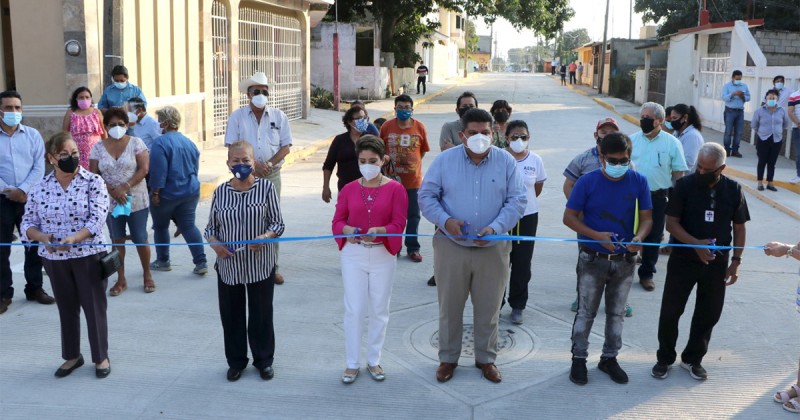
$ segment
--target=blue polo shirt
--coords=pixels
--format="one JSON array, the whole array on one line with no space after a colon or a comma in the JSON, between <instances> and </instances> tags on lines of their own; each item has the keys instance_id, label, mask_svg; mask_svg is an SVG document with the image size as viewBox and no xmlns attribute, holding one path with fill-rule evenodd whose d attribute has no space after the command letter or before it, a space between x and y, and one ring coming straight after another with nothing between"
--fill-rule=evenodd
<instances>
[{"instance_id":1,"label":"blue polo shirt","mask_svg":"<svg viewBox=\"0 0 800 420\"><path fill-rule=\"evenodd\" d=\"M100 100L97 105L97 109L108 109L114 107L123 107L127 101L134 97L138 97L144 101L145 107L147 106L147 101L141 89L137 86L129 82L125 89L118 89L113 84L106 87L104 90Z\"/></svg>"}]
</instances>

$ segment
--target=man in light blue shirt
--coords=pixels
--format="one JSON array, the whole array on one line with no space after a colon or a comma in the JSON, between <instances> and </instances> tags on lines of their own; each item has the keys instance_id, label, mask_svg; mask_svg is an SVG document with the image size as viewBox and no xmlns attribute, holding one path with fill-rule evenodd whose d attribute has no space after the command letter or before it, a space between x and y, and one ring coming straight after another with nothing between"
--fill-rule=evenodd
<instances>
[{"instance_id":1,"label":"man in light blue shirt","mask_svg":"<svg viewBox=\"0 0 800 420\"><path fill-rule=\"evenodd\" d=\"M661 127L665 119L665 110L660 104L649 102L642 105L640 112L641 117L640 121L641 131L630 136L632 144L632 159L638 172L646 177L650 190L653 209L652 214L653 225L649 235L645 238L644 243L660 243L663 238L668 192L674 181L682 177L684 172L688 170L683 149L679 140L670 134L663 131ZM642 253L642 263L638 271L639 281L643 288L648 291L652 291L656 288L653 279L659 254L659 246L644 246Z\"/></svg>"},{"instance_id":2,"label":"man in light blue shirt","mask_svg":"<svg viewBox=\"0 0 800 420\"><path fill-rule=\"evenodd\" d=\"M14 228L19 229L30 189L44 177L44 142L40 134L36 129L21 124L22 114L22 102L20 94L15 91L0 92L0 168L0 243L8 243L12 242ZM38 254L38 246L25 247L24 275L26 279L25 294L27 300L35 300L43 304L51 304L56 301L42 289L43 281L41 260ZM5 313L11 303L14 293L10 263L11 246L0 246L0 314Z\"/></svg>"},{"instance_id":3,"label":"man in light blue shirt","mask_svg":"<svg viewBox=\"0 0 800 420\"><path fill-rule=\"evenodd\" d=\"M739 152L739 147L744 125L744 106L751 98L748 86L742 80L742 72L738 70L734 70L732 74L732 80L723 86L721 96L725 106L724 115L725 129L723 141L727 155L740 158L743 156Z\"/></svg>"},{"instance_id":4,"label":"man in light blue shirt","mask_svg":"<svg viewBox=\"0 0 800 420\"><path fill-rule=\"evenodd\" d=\"M141 138L149 150L152 150L152 147L154 140L162 135L162 130L158 121L147 113L146 104L140 97L134 97L129 100L129 105L131 110L137 117L136 123L130 128L130 135Z\"/></svg>"},{"instance_id":5,"label":"man in light blue shirt","mask_svg":"<svg viewBox=\"0 0 800 420\"><path fill-rule=\"evenodd\" d=\"M118 65L113 68L111 72L113 83L104 89L103 93L100 100L96 106L103 112L113 107L123 107L131 98L138 97L147 105L147 101L141 89L128 81L128 71L126 66Z\"/></svg>"},{"instance_id":6,"label":"man in light blue shirt","mask_svg":"<svg viewBox=\"0 0 800 420\"><path fill-rule=\"evenodd\" d=\"M423 216L437 226L437 235L433 238L434 266L439 305L439 367L436 373L438 382L447 382L451 377L460 357L463 329L463 313L466 300L472 294L475 353L476 365L487 379L496 383L501 381L501 376L495 365L499 313L502 296L509 278L510 241L488 241L479 238L508 232L522 216L527 203L525 188L516 168L515 159L508 153L491 145L492 133L492 117L486 110L471 109L462 116L462 144L443 151L432 164L425 176L418 194L418 200Z\"/></svg>"}]
</instances>

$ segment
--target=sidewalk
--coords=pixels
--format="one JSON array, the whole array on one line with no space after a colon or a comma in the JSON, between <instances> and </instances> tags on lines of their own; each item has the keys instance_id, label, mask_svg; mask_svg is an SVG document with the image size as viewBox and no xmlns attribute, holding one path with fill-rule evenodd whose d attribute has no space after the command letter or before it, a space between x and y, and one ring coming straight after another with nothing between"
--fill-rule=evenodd
<instances>
[{"instance_id":1,"label":"sidewalk","mask_svg":"<svg viewBox=\"0 0 800 420\"><path fill-rule=\"evenodd\" d=\"M742 141L740 148L743 158L728 158L726 164L725 175L739 182L744 189L772 207L777 209L800 221L800 186L786 182L795 176L795 162L780 156L776 165L774 185L779 188L779 192L765 191L758 191L756 173L757 159L755 145ZM622 99L599 94L596 90L585 85L568 85L567 87L580 94L587 96L600 105L617 114L632 124L639 126L639 114L640 106ZM723 143L723 133L709 128L704 127L701 133L707 142Z\"/></svg>"},{"instance_id":2,"label":"sidewalk","mask_svg":"<svg viewBox=\"0 0 800 420\"><path fill-rule=\"evenodd\" d=\"M343 113L338 111L309 108L309 118L290 122L293 142L290 154L285 159L284 168L307 158L321 149L328 147L335 136L343 132L344 128L341 120ZM201 200L210 199L215 188L231 176L226 165L227 155L227 149L223 146L201 150L200 167L198 176L201 183ZM416 106L424 103L444 93L457 86L464 81L479 77L472 73L467 78L459 77L448 79L441 83L427 85L427 93L423 95L410 94ZM378 118L393 118L394 97L365 103L372 121Z\"/></svg>"}]
</instances>

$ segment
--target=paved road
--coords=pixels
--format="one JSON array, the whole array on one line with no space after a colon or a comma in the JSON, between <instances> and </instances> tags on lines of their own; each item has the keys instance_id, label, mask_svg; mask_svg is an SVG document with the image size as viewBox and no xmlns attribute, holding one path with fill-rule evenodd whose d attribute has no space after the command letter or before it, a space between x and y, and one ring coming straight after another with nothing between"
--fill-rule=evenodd
<instances>
[{"instance_id":1,"label":"paved road","mask_svg":"<svg viewBox=\"0 0 800 420\"><path fill-rule=\"evenodd\" d=\"M343 308L338 252L333 241L288 243L281 246L281 266L288 282L275 290L275 318L277 345L274 380L264 383L252 368L236 384L227 382L214 276L194 277L188 249L173 248L173 272L156 274L157 292L146 296L136 284L140 272L132 255L128 258L129 290L109 300L110 352L113 370L109 378L97 381L89 365L58 381L51 375L60 363L59 330L56 308L26 302L18 297L0 321L0 410L4 419L89 418L585 418L796 418L771 401L771 393L788 385L796 374L799 330L793 303L798 278L796 261L768 258L756 251L745 252L740 282L728 289L726 307L704 364L711 378L700 384L678 368L663 382L648 375L655 358L656 328L666 261L660 261L656 292L646 292L635 283L630 300L636 314L626 321L620 362L632 379L628 385L617 385L594 367L601 352L604 317L598 316L592 340L588 386L578 387L569 382L571 303L574 296L576 251L573 243L539 242L536 247L529 302L523 327L506 322L508 308L502 311L499 365L505 380L499 385L483 380L466 355L452 380L444 385L435 382L436 350L432 345L438 318L435 289L424 284L432 272L432 252L429 239L422 239L424 262L417 264L401 257L393 293L392 310L383 363L388 380L378 384L364 374L350 387L338 382L344 366L342 320ZM486 110L494 99L507 99L514 107L512 118L526 119L534 132L531 147L543 157L549 177L540 200L539 235L567 238L573 234L560 223L564 204L561 172L571 157L593 144L594 122L610 113L590 99L562 87L546 76L486 74L417 107L415 116L426 124L435 150L424 159L427 165L435 158L440 125L455 118L455 99L462 90L473 90ZM327 234L334 206L320 201L322 151L284 170L283 205L288 237ZM748 244L798 240L799 222L748 196L753 221L748 224ZM198 225L205 226L208 202L200 204ZM685 343L689 316L682 321L680 344ZM423 220L421 233L432 233L433 227ZM636 127L621 121L623 132L634 132ZM15 249L12 264L21 263L20 252ZM84 336L83 354L90 352Z\"/></svg>"}]
</instances>

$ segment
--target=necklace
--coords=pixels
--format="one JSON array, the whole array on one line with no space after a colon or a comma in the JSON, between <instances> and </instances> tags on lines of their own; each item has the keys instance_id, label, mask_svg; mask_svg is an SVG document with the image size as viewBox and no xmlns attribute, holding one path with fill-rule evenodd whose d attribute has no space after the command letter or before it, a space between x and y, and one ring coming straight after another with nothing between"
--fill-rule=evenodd
<instances>
[{"instance_id":1,"label":"necklace","mask_svg":"<svg viewBox=\"0 0 800 420\"><path fill-rule=\"evenodd\" d=\"M363 203L368 213L368 224L367 229L371 228L371 211L374 205L377 200L383 180L382 176L378 185L372 192L367 192L364 186L364 180L360 184L360 191ZM374 198L372 197L374 192Z\"/></svg>"}]
</instances>

